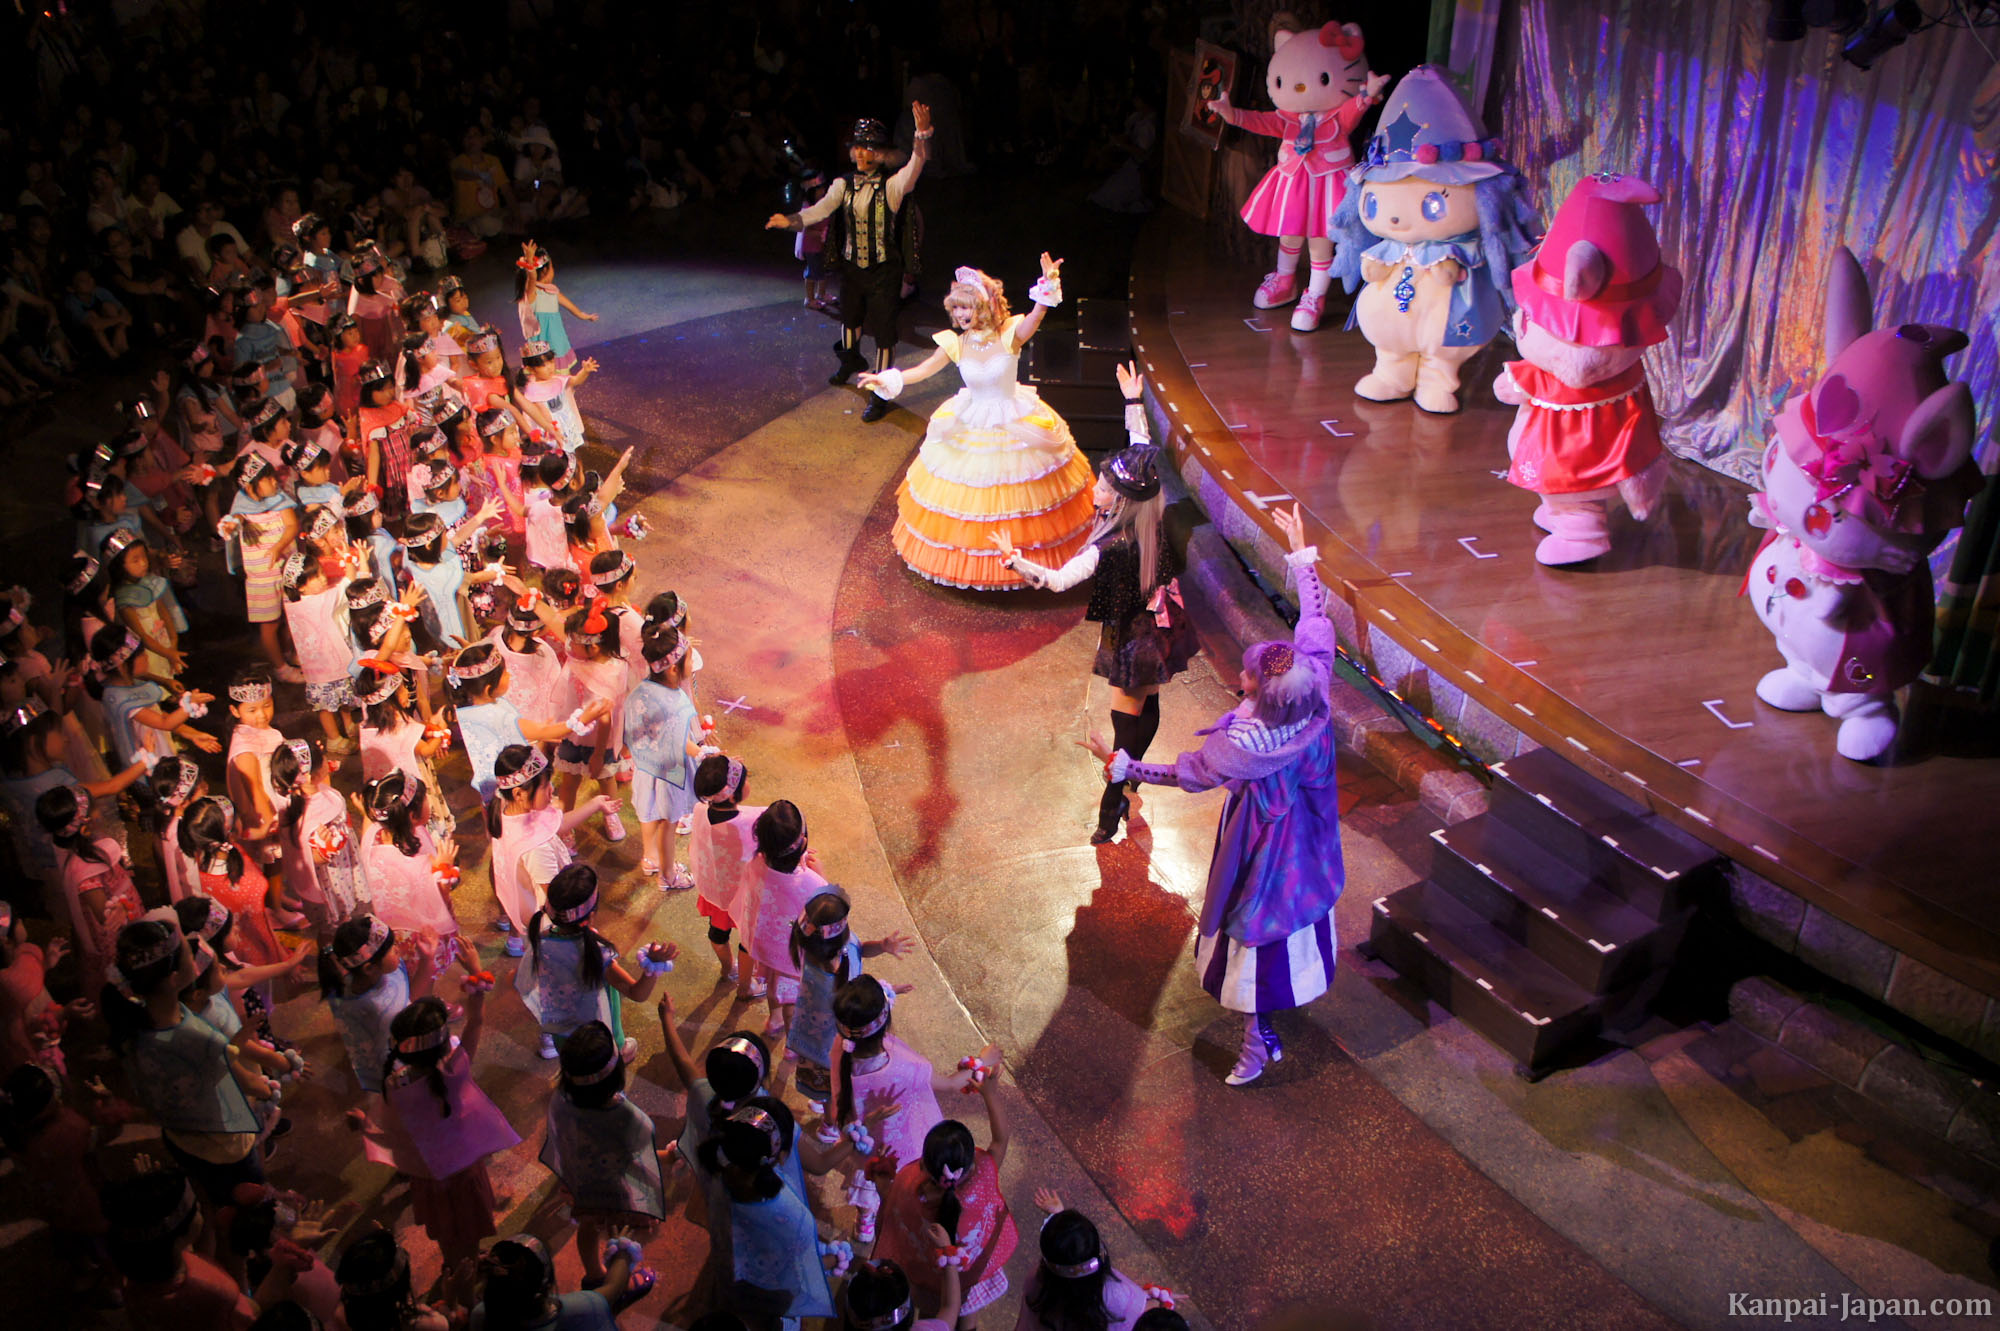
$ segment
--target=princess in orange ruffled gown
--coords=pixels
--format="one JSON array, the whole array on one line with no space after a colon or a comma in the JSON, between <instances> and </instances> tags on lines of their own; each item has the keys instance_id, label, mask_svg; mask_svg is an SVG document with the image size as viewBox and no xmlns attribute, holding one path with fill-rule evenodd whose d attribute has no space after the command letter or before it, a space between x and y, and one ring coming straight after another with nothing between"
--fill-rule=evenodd
<instances>
[{"instance_id":1,"label":"princess in orange ruffled gown","mask_svg":"<svg viewBox=\"0 0 2000 1331\"><path fill-rule=\"evenodd\" d=\"M1031 287L1032 313L1012 316L999 281L973 268L959 267L943 302L954 328L933 335L939 349L914 369L859 376L859 385L888 399L955 362L965 386L932 414L921 449L898 489L898 515L892 538L898 554L918 574L940 584L980 590L1011 590L1031 585L1001 559L992 535L1004 529L1022 554L1046 567L1060 567L1085 545L1094 521L1092 469L1077 447L1067 423L1017 378L1020 351L1037 330L1047 309L1061 302L1059 262L1041 255L1042 278Z\"/></svg>"}]
</instances>

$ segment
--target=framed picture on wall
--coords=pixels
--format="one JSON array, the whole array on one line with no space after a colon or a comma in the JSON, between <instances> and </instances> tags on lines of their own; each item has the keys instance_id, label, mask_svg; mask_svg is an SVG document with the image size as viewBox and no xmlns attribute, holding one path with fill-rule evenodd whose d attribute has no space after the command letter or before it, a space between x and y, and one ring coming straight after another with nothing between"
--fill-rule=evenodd
<instances>
[{"instance_id":1,"label":"framed picture on wall","mask_svg":"<svg viewBox=\"0 0 2000 1331\"><path fill-rule=\"evenodd\" d=\"M1168 52L1165 123L1180 127L1184 132L1167 134L1162 140L1160 192L1165 201L1195 218L1204 218L1208 211L1208 200L1216 156L1214 139L1190 130L1190 123L1195 110L1197 56L1182 47Z\"/></svg>"},{"instance_id":2,"label":"framed picture on wall","mask_svg":"<svg viewBox=\"0 0 2000 1331\"><path fill-rule=\"evenodd\" d=\"M1238 58L1235 52L1200 39L1196 44L1182 129L1211 150L1218 148L1225 123L1212 109L1211 102L1232 90Z\"/></svg>"}]
</instances>

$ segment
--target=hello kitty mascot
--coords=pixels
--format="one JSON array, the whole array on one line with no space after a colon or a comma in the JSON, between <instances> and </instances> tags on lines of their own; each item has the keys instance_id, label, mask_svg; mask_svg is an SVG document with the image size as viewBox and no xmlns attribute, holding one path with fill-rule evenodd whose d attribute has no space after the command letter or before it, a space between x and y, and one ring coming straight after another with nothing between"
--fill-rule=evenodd
<instances>
[{"instance_id":1,"label":"hello kitty mascot","mask_svg":"<svg viewBox=\"0 0 2000 1331\"><path fill-rule=\"evenodd\" d=\"M1378 102L1389 77L1368 72L1359 25L1329 23L1316 30L1302 30L1294 15L1282 12L1273 17L1267 84L1276 111L1244 111L1230 105L1226 88L1212 105L1219 118L1249 132L1281 139L1277 163L1253 189L1240 214L1253 231L1279 238L1278 267L1263 279L1252 301L1257 309L1274 309L1298 301L1290 323L1294 331L1308 332L1318 328L1332 274L1333 243L1327 227L1344 194L1347 171L1354 159L1348 139L1368 109ZM1301 251L1309 246L1311 271L1304 296L1299 295L1296 273Z\"/></svg>"},{"instance_id":2,"label":"hello kitty mascot","mask_svg":"<svg viewBox=\"0 0 2000 1331\"><path fill-rule=\"evenodd\" d=\"M1894 692L1920 675L1932 653L1935 617L1933 584L1927 558L1963 515L1985 480L1972 458L1975 406L1967 384L1948 381L1942 360L1969 345L1964 331L1915 323L1873 332L1869 288L1857 260L1843 247L1835 256L1828 281L1824 332L1829 368L1813 389L1786 402L1763 460L1763 491L1752 496L1752 523L1772 529L1749 572L1744 589L1787 664L1761 677L1756 692L1765 703L1789 711L1821 710L1840 722L1835 746L1843 757L1865 762L1884 755L1896 738L1900 718Z\"/></svg>"},{"instance_id":3,"label":"hello kitty mascot","mask_svg":"<svg viewBox=\"0 0 2000 1331\"><path fill-rule=\"evenodd\" d=\"M1496 398L1519 408L1509 435L1509 482L1543 496L1532 518L1548 535L1537 545L1536 560L1551 567L1580 563L1609 552L1609 502L1618 496L1636 518L1647 518L1665 485L1665 466L1656 413L1641 361L1646 348L1664 340L1683 291L1680 271L1665 262L1642 206L1660 201L1654 186L1633 177L1607 172L1584 177L1565 199L1536 255L1511 273L1516 302L1514 338L1523 359L1508 363L1493 385Z\"/></svg>"},{"instance_id":4,"label":"hello kitty mascot","mask_svg":"<svg viewBox=\"0 0 2000 1331\"><path fill-rule=\"evenodd\" d=\"M1331 224L1336 247L1334 274L1350 292L1363 285L1348 326L1358 326L1376 351L1375 366L1355 387L1356 395L1380 403L1414 397L1417 407L1437 414L1457 411L1461 366L1501 332L1514 299L1507 277L1540 235L1541 225L1518 171L1498 158L1500 143L1486 134L1439 69L1422 65L1397 82Z\"/></svg>"}]
</instances>

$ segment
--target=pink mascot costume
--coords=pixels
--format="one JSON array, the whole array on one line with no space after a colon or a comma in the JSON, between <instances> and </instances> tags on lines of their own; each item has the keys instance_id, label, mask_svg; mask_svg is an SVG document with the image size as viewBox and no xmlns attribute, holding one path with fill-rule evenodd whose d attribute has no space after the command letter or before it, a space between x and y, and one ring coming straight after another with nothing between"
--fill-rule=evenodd
<instances>
[{"instance_id":1,"label":"pink mascot costume","mask_svg":"<svg viewBox=\"0 0 2000 1331\"><path fill-rule=\"evenodd\" d=\"M1873 332L1867 279L1851 253L1841 249L1829 273L1825 325L1829 369L1812 390L1786 402L1763 460L1763 491L1752 496L1752 523L1772 529L1744 585L1759 619L1771 632L1787 664L1762 676L1756 690L1763 702L1788 711L1822 710L1840 722L1836 749L1846 758L1865 762L1884 755L1896 738L1900 718L1894 692L1917 677L1931 657L1935 621L1933 584L1926 556L1964 519L1965 507L1984 482L1971 457L1976 413L1968 385L1948 381L1942 360L1969 345L1965 332L1916 323Z\"/></svg>"},{"instance_id":2,"label":"pink mascot costume","mask_svg":"<svg viewBox=\"0 0 2000 1331\"><path fill-rule=\"evenodd\" d=\"M1365 60L1363 35L1358 25L1329 23L1315 31L1298 31L1290 14L1274 17L1267 85L1276 111L1241 111L1230 104L1226 89L1212 107L1223 120L1248 132L1281 139L1277 163L1252 191L1240 214L1253 231L1279 238L1278 267L1261 282L1252 302L1258 309L1274 309L1299 300L1290 325L1303 333L1318 328L1332 276L1333 243L1328 226L1346 191L1348 169L1355 160L1348 140L1365 113L1380 99L1389 77L1370 74ZM1310 246L1311 272L1304 297L1299 296L1296 272L1301 250Z\"/></svg>"},{"instance_id":3,"label":"pink mascot costume","mask_svg":"<svg viewBox=\"0 0 2000 1331\"><path fill-rule=\"evenodd\" d=\"M1662 260L1654 232L1641 207L1660 200L1651 184L1614 172L1585 177L1565 199L1535 257L1514 269L1515 340L1523 359L1508 363L1494 384L1496 398L1519 408L1509 436L1509 482L1543 496L1533 519L1548 535L1537 545L1537 561L1554 567L1584 562L1609 552L1609 503L1616 494L1636 518L1647 518L1664 485L1665 473L1656 412L1641 362L1645 348L1664 340L1682 294L1682 274Z\"/></svg>"}]
</instances>

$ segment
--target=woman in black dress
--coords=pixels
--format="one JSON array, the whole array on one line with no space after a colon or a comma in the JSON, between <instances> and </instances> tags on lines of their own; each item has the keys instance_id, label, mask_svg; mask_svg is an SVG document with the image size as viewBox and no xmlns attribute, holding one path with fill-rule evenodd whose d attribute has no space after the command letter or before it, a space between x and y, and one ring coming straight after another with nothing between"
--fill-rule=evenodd
<instances>
[{"instance_id":1,"label":"woman in black dress","mask_svg":"<svg viewBox=\"0 0 2000 1331\"><path fill-rule=\"evenodd\" d=\"M1159 687L1185 669L1199 645L1179 598L1177 560L1163 538L1160 450L1150 444L1148 423L1140 398L1144 380L1133 364L1118 367L1118 380L1126 401L1126 424L1131 443L1101 466L1093 495L1098 517L1088 545L1060 568L1050 570L1023 557L1004 530L993 537L1007 564L1036 586L1062 591L1095 577L1085 619L1102 625L1092 671L1110 684L1114 746L1137 757L1150 745L1159 728ZM1130 808L1124 784L1110 784L1103 794L1092 845L1111 841Z\"/></svg>"}]
</instances>

